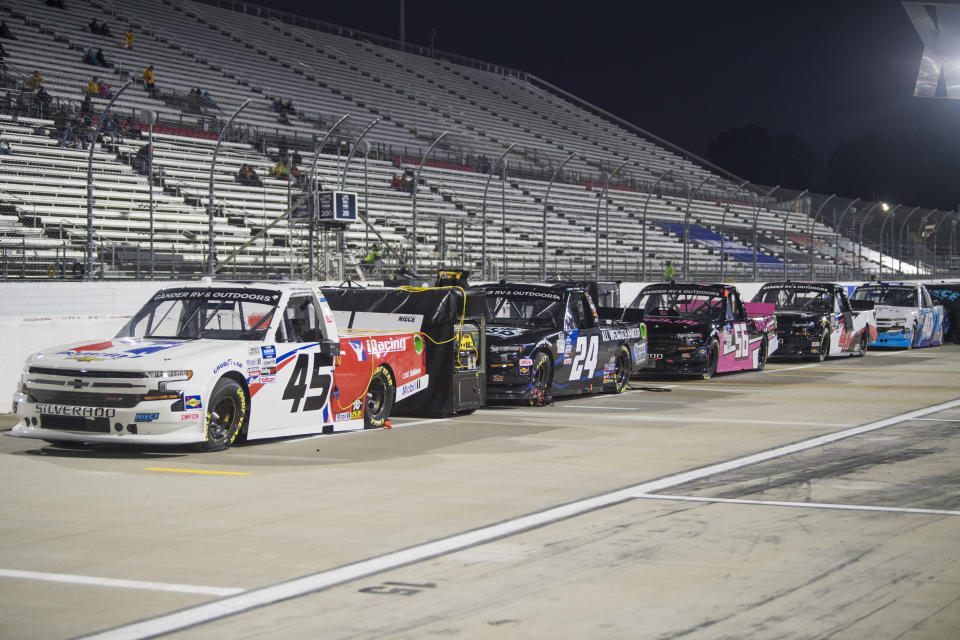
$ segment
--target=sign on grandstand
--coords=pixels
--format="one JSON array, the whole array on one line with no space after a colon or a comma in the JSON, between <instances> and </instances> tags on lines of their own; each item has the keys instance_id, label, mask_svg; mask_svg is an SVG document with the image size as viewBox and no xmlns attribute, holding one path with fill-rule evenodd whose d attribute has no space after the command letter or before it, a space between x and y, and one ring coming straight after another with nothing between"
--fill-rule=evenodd
<instances>
[{"instance_id":1,"label":"sign on grandstand","mask_svg":"<svg viewBox=\"0 0 960 640\"><path fill-rule=\"evenodd\" d=\"M320 221L352 222L357 219L357 194L352 192L332 191L328 191L319 193L319 200L317 216Z\"/></svg>"},{"instance_id":2,"label":"sign on grandstand","mask_svg":"<svg viewBox=\"0 0 960 640\"><path fill-rule=\"evenodd\" d=\"M309 192L302 192L294 198L294 201L300 200L298 204L290 212L290 219L294 222L306 222L315 218L314 213L314 200L312 196Z\"/></svg>"}]
</instances>

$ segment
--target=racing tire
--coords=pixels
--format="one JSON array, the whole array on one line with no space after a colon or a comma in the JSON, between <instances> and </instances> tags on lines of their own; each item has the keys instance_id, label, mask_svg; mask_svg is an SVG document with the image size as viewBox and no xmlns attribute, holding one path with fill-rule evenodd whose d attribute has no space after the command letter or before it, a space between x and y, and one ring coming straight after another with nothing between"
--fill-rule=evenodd
<instances>
[{"instance_id":1,"label":"racing tire","mask_svg":"<svg viewBox=\"0 0 960 640\"><path fill-rule=\"evenodd\" d=\"M858 348L853 357L864 357L868 349L869 344L869 340L866 330L861 335Z\"/></svg>"},{"instance_id":2,"label":"racing tire","mask_svg":"<svg viewBox=\"0 0 960 640\"><path fill-rule=\"evenodd\" d=\"M364 404L364 429L370 429L383 427L389 418L396 394L396 384L393 374L387 366L381 364L374 371L367 388Z\"/></svg>"},{"instance_id":3,"label":"racing tire","mask_svg":"<svg viewBox=\"0 0 960 640\"><path fill-rule=\"evenodd\" d=\"M702 374L702 379L707 380L712 378L716 375L719 359L719 345L717 341L712 340L708 348L708 356L707 369Z\"/></svg>"},{"instance_id":4,"label":"racing tire","mask_svg":"<svg viewBox=\"0 0 960 640\"><path fill-rule=\"evenodd\" d=\"M207 452L222 451L228 449L236 440L245 427L248 411L247 397L242 385L230 378L221 378L215 385L209 401L205 417L205 441L198 447L203 451Z\"/></svg>"},{"instance_id":5,"label":"racing tire","mask_svg":"<svg viewBox=\"0 0 960 640\"><path fill-rule=\"evenodd\" d=\"M623 392L626 388L629 382L631 370L631 359L630 354L626 347L622 345L618 348L615 357L615 361L614 382L605 386L605 391L618 394Z\"/></svg>"},{"instance_id":6,"label":"racing tire","mask_svg":"<svg viewBox=\"0 0 960 640\"><path fill-rule=\"evenodd\" d=\"M550 389L552 380L552 365L551 360L548 354L541 350L534 354L532 368L533 374L533 378L530 391L531 401L546 404L551 401Z\"/></svg>"},{"instance_id":7,"label":"racing tire","mask_svg":"<svg viewBox=\"0 0 960 640\"><path fill-rule=\"evenodd\" d=\"M824 329L821 336L819 351L816 358L818 362L823 362L829 357L830 347L830 339L828 330Z\"/></svg>"},{"instance_id":8,"label":"racing tire","mask_svg":"<svg viewBox=\"0 0 960 640\"><path fill-rule=\"evenodd\" d=\"M758 357L756 371L763 371L765 367L766 362L768 358L768 340L766 336L764 336L761 341L759 348L759 352Z\"/></svg>"}]
</instances>

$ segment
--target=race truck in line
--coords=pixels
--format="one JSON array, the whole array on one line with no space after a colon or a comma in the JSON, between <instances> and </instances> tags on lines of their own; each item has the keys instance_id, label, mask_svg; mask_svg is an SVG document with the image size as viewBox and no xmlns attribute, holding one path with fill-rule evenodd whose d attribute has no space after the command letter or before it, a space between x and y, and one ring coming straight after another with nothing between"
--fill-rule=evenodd
<instances>
[{"instance_id":1,"label":"race truck in line","mask_svg":"<svg viewBox=\"0 0 960 640\"><path fill-rule=\"evenodd\" d=\"M926 283L928 290L935 303L942 305L945 310L944 331L943 340L951 340L955 343L960 344L960 283L955 282Z\"/></svg>"},{"instance_id":2,"label":"race truck in line","mask_svg":"<svg viewBox=\"0 0 960 640\"><path fill-rule=\"evenodd\" d=\"M864 356L869 344L877 339L876 315L871 301L863 300L849 301L844 287L834 283L786 282L769 282L762 286L753 299L753 303L770 303L775 305L778 342L777 357L813 358L822 361L828 357L846 354L856 356Z\"/></svg>"},{"instance_id":3,"label":"race truck in line","mask_svg":"<svg viewBox=\"0 0 960 640\"><path fill-rule=\"evenodd\" d=\"M943 340L945 313L943 306L934 303L930 294L924 284L912 283L878 283L865 283L857 287L850 297L852 302L864 300L872 301L875 306L877 321L878 337L870 346L914 348L912 347L934 346L942 344Z\"/></svg>"},{"instance_id":4,"label":"race truck in line","mask_svg":"<svg viewBox=\"0 0 960 640\"><path fill-rule=\"evenodd\" d=\"M239 439L254 439L378 427L385 424L394 402L427 389L429 378L425 366L423 338L416 332L397 330L340 332L324 296L316 288L296 283L234 283L206 281L159 290L113 338L52 348L28 357L12 407L19 420L10 435L42 439L55 443L199 444L203 450L223 450Z\"/></svg>"},{"instance_id":5,"label":"race truck in line","mask_svg":"<svg viewBox=\"0 0 960 640\"><path fill-rule=\"evenodd\" d=\"M487 398L494 400L528 399L533 405L548 402L551 397L608 391L618 393L625 388L631 375L646 364L646 330L643 323L619 321L622 309L597 308L591 296L584 287L565 283L540 285L499 283L479 286L484 295L487 348L486 381Z\"/></svg>"},{"instance_id":6,"label":"race truck in line","mask_svg":"<svg viewBox=\"0 0 960 640\"><path fill-rule=\"evenodd\" d=\"M743 303L737 289L733 286L717 284L675 283L653 284L643 288L629 307L640 310L648 332L648 372L701 375L706 380L718 373L746 370L762 370L769 355L779 348L773 304Z\"/></svg>"}]
</instances>

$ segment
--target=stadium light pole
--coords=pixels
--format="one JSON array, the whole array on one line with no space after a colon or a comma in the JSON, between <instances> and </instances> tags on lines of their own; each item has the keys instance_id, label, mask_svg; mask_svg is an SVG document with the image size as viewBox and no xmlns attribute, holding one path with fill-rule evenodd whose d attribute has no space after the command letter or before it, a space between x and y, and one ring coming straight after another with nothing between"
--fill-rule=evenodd
<instances>
[{"instance_id":1,"label":"stadium light pole","mask_svg":"<svg viewBox=\"0 0 960 640\"><path fill-rule=\"evenodd\" d=\"M607 175L599 198L597 203L595 237L595 257L596 261L595 268L595 279L600 280L600 257L599 252L600 230L600 210L601 202L605 202L610 180L629 162L629 157L617 166L615 170ZM609 230L607 227L606 231L609 238Z\"/></svg>"},{"instance_id":2,"label":"stadium light pole","mask_svg":"<svg viewBox=\"0 0 960 640\"><path fill-rule=\"evenodd\" d=\"M737 188L725 206L723 215L721 221L721 231L720 268L720 281L723 282L725 275L725 220L731 206L730 199L735 199L744 186L748 184L749 180L744 180Z\"/></svg>"},{"instance_id":3,"label":"stadium light pole","mask_svg":"<svg viewBox=\"0 0 960 640\"><path fill-rule=\"evenodd\" d=\"M236 110L226 122L219 135L214 150L211 162L208 195L208 275L212 278L215 274L216 261L215 256L214 217L214 179L216 162L220 147L228 129L239 113L251 103L252 99L246 99Z\"/></svg>"},{"instance_id":4,"label":"stadium light pole","mask_svg":"<svg viewBox=\"0 0 960 640\"><path fill-rule=\"evenodd\" d=\"M901 205L897 204L891 210L886 203L881 203L881 210L888 214L884 219L881 225L880 234L879 264L878 281L883 279L883 236L886 225L887 222L894 218L897 210Z\"/></svg>"},{"instance_id":5,"label":"stadium light pole","mask_svg":"<svg viewBox=\"0 0 960 640\"><path fill-rule=\"evenodd\" d=\"M157 118L156 112L152 110L146 109L141 113L141 118L148 123L148 170L149 204L150 244L150 280L154 280L155 274L154 231L154 217L153 170L153 128Z\"/></svg>"},{"instance_id":6,"label":"stadium light pole","mask_svg":"<svg viewBox=\"0 0 960 640\"><path fill-rule=\"evenodd\" d=\"M541 265L541 280L546 282L546 266L547 244L547 215L549 195L552 188L553 184L563 167L574 157L576 152L571 152L556 168L554 171L545 193L542 222L542 240Z\"/></svg>"},{"instance_id":7,"label":"stadium light pole","mask_svg":"<svg viewBox=\"0 0 960 640\"><path fill-rule=\"evenodd\" d=\"M126 82L109 101L100 114L90 145L90 149L88 157L87 178L87 233L84 280L90 280L92 275L93 257L93 196L94 186L92 165L97 139L101 130L104 118L120 95L133 83L132 79Z\"/></svg>"},{"instance_id":8,"label":"stadium light pole","mask_svg":"<svg viewBox=\"0 0 960 640\"><path fill-rule=\"evenodd\" d=\"M757 199L757 205L754 212L753 222L752 226L753 244L753 280L756 281L758 277L758 264L757 260L758 248L758 220L761 208L763 202L767 201L772 195L776 191L780 188L780 185L776 185L765 194L763 200Z\"/></svg>"},{"instance_id":9,"label":"stadium light pole","mask_svg":"<svg viewBox=\"0 0 960 640\"><path fill-rule=\"evenodd\" d=\"M820 215L828 202L832 200L837 194L832 194L822 202L815 215L811 217L808 227L809 242L810 262L810 279L815 281L814 266L815 259L814 248L814 238L813 233L815 224L817 219Z\"/></svg>"},{"instance_id":10,"label":"stadium light pole","mask_svg":"<svg viewBox=\"0 0 960 640\"><path fill-rule=\"evenodd\" d=\"M381 118L376 118L365 127L354 141L345 162L340 183L340 189L344 190L348 170L350 163L359 144L373 127L380 122Z\"/></svg>"},{"instance_id":11,"label":"stadium light pole","mask_svg":"<svg viewBox=\"0 0 960 640\"><path fill-rule=\"evenodd\" d=\"M903 246L903 236L909 220L921 207L917 206L910 211L905 218L900 228L899 234L897 234L898 267L898 271L901 276L904 275L902 267ZM891 246L892 248L892 241Z\"/></svg>"},{"instance_id":12,"label":"stadium light pole","mask_svg":"<svg viewBox=\"0 0 960 640\"><path fill-rule=\"evenodd\" d=\"M487 228L486 219L486 210L488 190L497 166L518 143L513 142L500 154L491 167L485 185L482 202L482 209L481 224L482 228L481 247L481 277L485 279L488 273L487 264L486 232ZM504 163L503 169L504 181L506 172L506 164Z\"/></svg>"},{"instance_id":13,"label":"stadium light pole","mask_svg":"<svg viewBox=\"0 0 960 640\"><path fill-rule=\"evenodd\" d=\"M316 178L318 161L319 156L326 141L333 132L345 121L350 118L350 114L344 114L321 136L315 148L312 163L309 183L310 189L313 193L313 213L309 222L308 237L308 251L309 255L308 266L308 279L313 280L315 276L315 220L318 207L318 191Z\"/></svg>"},{"instance_id":14,"label":"stadium light pole","mask_svg":"<svg viewBox=\"0 0 960 640\"><path fill-rule=\"evenodd\" d=\"M642 235L641 258L641 281L646 283L646 250L647 228L647 212L649 203L660 182L667 176L673 173L673 169L669 169L660 174L649 190L644 205L642 217Z\"/></svg>"},{"instance_id":15,"label":"stadium light pole","mask_svg":"<svg viewBox=\"0 0 960 640\"><path fill-rule=\"evenodd\" d=\"M688 192L688 196L684 220L683 243L683 277L686 281L690 279L689 272L689 251L688 247L689 235L689 219L692 200L694 196L708 179L713 178L712 174L704 177L692 191L689 190L689 184L687 184Z\"/></svg>"},{"instance_id":16,"label":"stadium light pole","mask_svg":"<svg viewBox=\"0 0 960 640\"><path fill-rule=\"evenodd\" d=\"M919 254L919 246L923 238L923 233L929 219L938 209L934 209L929 211L926 216L924 216L919 227L919 234L917 239L914 243L913 257L918 278L921 276Z\"/></svg>"},{"instance_id":17,"label":"stadium light pole","mask_svg":"<svg viewBox=\"0 0 960 640\"><path fill-rule=\"evenodd\" d=\"M835 280L839 280L839 243L840 229L843 221L846 215L861 198L857 198L850 202L840 215L839 220L835 225Z\"/></svg>"},{"instance_id":18,"label":"stadium light pole","mask_svg":"<svg viewBox=\"0 0 960 640\"><path fill-rule=\"evenodd\" d=\"M412 214L412 229L413 233L412 244L412 269L415 274L417 270L417 250L418 246L417 237L417 197L420 173L427 159L434 148L450 131L443 131L430 145L422 158L416 171L413 185Z\"/></svg>"},{"instance_id":19,"label":"stadium light pole","mask_svg":"<svg viewBox=\"0 0 960 640\"><path fill-rule=\"evenodd\" d=\"M937 275L938 268L937 265L937 256L936 251L938 240L940 227L944 221L950 219L951 215L960 215L953 212L946 212L944 216L936 223L934 233L933 252L934 256L933 261L934 266L933 273L934 279Z\"/></svg>"},{"instance_id":20,"label":"stadium light pole","mask_svg":"<svg viewBox=\"0 0 960 640\"><path fill-rule=\"evenodd\" d=\"M783 248L782 252L783 270L783 280L787 280L787 260L786 256L787 242L787 225L791 212L791 207L808 193L808 189L804 189L801 193L788 203L786 210L786 214L784 218L783 233Z\"/></svg>"},{"instance_id":21,"label":"stadium light pole","mask_svg":"<svg viewBox=\"0 0 960 640\"><path fill-rule=\"evenodd\" d=\"M862 247L863 231L866 221L875 209L883 203L878 202L874 202L868 211L863 216L860 220L858 228L857 245L857 279L862 281Z\"/></svg>"}]
</instances>

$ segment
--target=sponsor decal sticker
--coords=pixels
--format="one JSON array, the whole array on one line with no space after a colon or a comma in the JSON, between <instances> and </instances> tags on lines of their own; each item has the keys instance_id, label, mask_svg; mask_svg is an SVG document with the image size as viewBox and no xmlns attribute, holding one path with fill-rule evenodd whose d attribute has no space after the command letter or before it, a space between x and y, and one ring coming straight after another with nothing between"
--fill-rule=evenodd
<instances>
[{"instance_id":1,"label":"sponsor decal sticker","mask_svg":"<svg viewBox=\"0 0 960 640\"><path fill-rule=\"evenodd\" d=\"M388 353L405 351L407 348L406 343L407 337L394 337L382 339L371 338L366 341L366 348L368 352L377 356L382 356Z\"/></svg>"},{"instance_id":2,"label":"sponsor decal sticker","mask_svg":"<svg viewBox=\"0 0 960 640\"><path fill-rule=\"evenodd\" d=\"M521 366L519 369L520 375L528 375L530 370L530 367L526 366Z\"/></svg>"},{"instance_id":3,"label":"sponsor decal sticker","mask_svg":"<svg viewBox=\"0 0 960 640\"><path fill-rule=\"evenodd\" d=\"M397 390L396 395L396 399L399 400L415 393L421 390L427 386L429 376L425 375L410 382L401 385Z\"/></svg>"},{"instance_id":4,"label":"sponsor decal sticker","mask_svg":"<svg viewBox=\"0 0 960 640\"><path fill-rule=\"evenodd\" d=\"M184 413L180 415L180 422L194 422L200 420L201 414L197 412L192 413Z\"/></svg>"},{"instance_id":5,"label":"sponsor decal sticker","mask_svg":"<svg viewBox=\"0 0 960 640\"><path fill-rule=\"evenodd\" d=\"M402 374L402 379L406 380L407 379L417 376L421 374L421 368L417 368L412 370L406 371Z\"/></svg>"},{"instance_id":6,"label":"sponsor decal sticker","mask_svg":"<svg viewBox=\"0 0 960 640\"><path fill-rule=\"evenodd\" d=\"M159 418L159 413L137 413L135 416L135 422L151 422Z\"/></svg>"},{"instance_id":7,"label":"sponsor decal sticker","mask_svg":"<svg viewBox=\"0 0 960 640\"><path fill-rule=\"evenodd\" d=\"M350 419L357 419L362 418L362 410L355 410L350 413Z\"/></svg>"},{"instance_id":8,"label":"sponsor decal sticker","mask_svg":"<svg viewBox=\"0 0 960 640\"><path fill-rule=\"evenodd\" d=\"M351 418L351 414L348 410L348 412L345 412L336 414L335 419L336 422L350 420Z\"/></svg>"},{"instance_id":9,"label":"sponsor decal sticker","mask_svg":"<svg viewBox=\"0 0 960 640\"><path fill-rule=\"evenodd\" d=\"M563 363L565 365L570 365L572 362L572 358L564 358Z\"/></svg>"},{"instance_id":10,"label":"sponsor decal sticker","mask_svg":"<svg viewBox=\"0 0 960 640\"><path fill-rule=\"evenodd\" d=\"M424 347L424 342L420 334L414 334L414 347L416 354L422 354Z\"/></svg>"},{"instance_id":11,"label":"sponsor decal sticker","mask_svg":"<svg viewBox=\"0 0 960 640\"><path fill-rule=\"evenodd\" d=\"M505 378L501 375L494 375L492 376L491 377L491 381L494 382L502 382Z\"/></svg>"},{"instance_id":12,"label":"sponsor decal sticker","mask_svg":"<svg viewBox=\"0 0 960 640\"><path fill-rule=\"evenodd\" d=\"M244 367L243 363L233 359L229 359L223 362L222 362L215 367L213 371L214 374L218 373L225 368L230 367L242 368Z\"/></svg>"},{"instance_id":13,"label":"sponsor decal sticker","mask_svg":"<svg viewBox=\"0 0 960 640\"><path fill-rule=\"evenodd\" d=\"M532 366L533 364L533 360L529 358L520 358L518 362L518 364L522 367L526 366L527 367Z\"/></svg>"},{"instance_id":14,"label":"sponsor decal sticker","mask_svg":"<svg viewBox=\"0 0 960 640\"><path fill-rule=\"evenodd\" d=\"M268 384L276 382L276 377L274 376L261 376L259 380L260 383L264 384Z\"/></svg>"},{"instance_id":15,"label":"sponsor decal sticker","mask_svg":"<svg viewBox=\"0 0 960 640\"><path fill-rule=\"evenodd\" d=\"M246 360L246 364L249 366L258 365L262 362L260 358L252 358Z\"/></svg>"},{"instance_id":16,"label":"sponsor decal sticker","mask_svg":"<svg viewBox=\"0 0 960 640\"><path fill-rule=\"evenodd\" d=\"M260 357L261 355L261 351L259 347L249 347L248 350L248 356L251 357Z\"/></svg>"},{"instance_id":17,"label":"sponsor decal sticker","mask_svg":"<svg viewBox=\"0 0 960 640\"><path fill-rule=\"evenodd\" d=\"M269 345L261 347L262 357L265 358L276 358L276 349L275 345Z\"/></svg>"},{"instance_id":18,"label":"sponsor decal sticker","mask_svg":"<svg viewBox=\"0 0 960 640\"><path fill-rule=\"evenodd\" d=\"M193 396L185 396L184 401L185 407L192 409L197 409L202 408L201 395L195 395Z\"/></svg>"},{"instance_id":19,"label":"sponsor decal sticker","mask_svg":"<svg viewBox=\"0 0 960 640\"><path fill-rule=\"evenodd\" d=\"M357 410L361 409L362 405L362 400L358 398L358 399L353 402L352 408L353 410Z\"/></svg>"},{"instance_id":20,"label":"sponsor decal sticker","mask_svg":"<svg viewBox=\"0 0 960 640\"><path fill-rule=\"evenodd\" d=\"M362 340L352 340L352 339L347 342L356 355L357 361L366 361L367 355Z\"/></svg>"}]
</instances>

